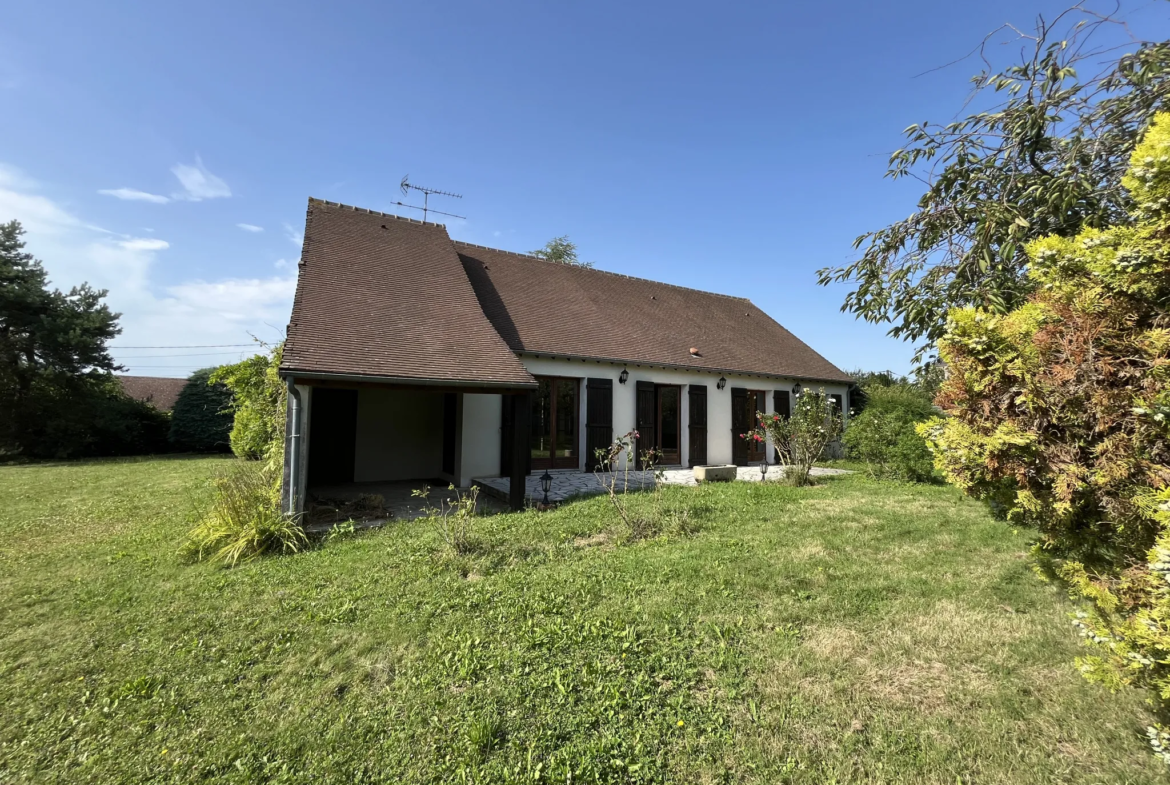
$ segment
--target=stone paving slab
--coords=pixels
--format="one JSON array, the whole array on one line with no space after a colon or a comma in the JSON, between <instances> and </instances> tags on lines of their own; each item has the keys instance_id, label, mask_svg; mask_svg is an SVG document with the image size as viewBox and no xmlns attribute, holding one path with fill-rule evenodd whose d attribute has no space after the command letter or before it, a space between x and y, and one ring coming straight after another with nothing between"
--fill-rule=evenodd
<instances>
[{"instance_id":1,"label":"stone paving slab","mask_svg":"<svg viewBox=\"0 0 1170 785\"><path fill-rule=\"evenodd\" d=\"M605 487L615 475L611 473L594 474L576 471L549 472L553 479L548 497L551 503L563 502L571 498L606 493ZM655 483L653 472L646 471L616 472L618 491L650 489ZM737 467L737 481L776 481L780 479L784 467L770 464L764 477L758 465ZM505 477L481 478L472 481L499 498L508 499L510 479ZM697 486L692 469L687 468L663 470L663 484ZM540 474L532 473L525 480L525 498L534 501L543 501L543 495L540 482ZM811 476L827 476L851 473L847 470L813 467Z\"/></svg>"}]
</instances>

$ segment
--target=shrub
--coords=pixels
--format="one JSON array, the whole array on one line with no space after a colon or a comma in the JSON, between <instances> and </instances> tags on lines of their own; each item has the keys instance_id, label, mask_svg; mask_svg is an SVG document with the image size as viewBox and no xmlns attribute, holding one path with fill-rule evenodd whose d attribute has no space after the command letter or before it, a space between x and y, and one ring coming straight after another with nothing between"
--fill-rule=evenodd
<instances>
[{"instance_id":1,"label":"shrub","mask_svg":"<svg viewBox=\"0 0 1170 785\"><path fill-rule=\"evenodd\" d=\"M110 374L97 373L66 381L62 380L43 386L38 381L31 389L36 399L36 416L22 429L26 437L23 453L31 457L56 459L134 455L159 453L168 451L169 415L126 395L117 380Z\"/></svg>"},{"instance_id":2,"label":"shrub","mask_svg":"<svg viewBox=\"0 0 1170 785\"><path fill-rule=\"evenodd\" d=\"M1027 246L1034 292L1023 306L1001 316L972 307L952 311L940 352L951 372L935 401L952 417L919 425L935 452L937 466L949 480L973 496L990 501L1012 521L1033 525L1042 536L1036 553L1088 603L1076 620L1095 653L1077 660L1083 674L1114 689L1126 685L1147 686L1163 701L1170 699L1170 437L1170 309L1170 114L1159 114L1134 153L1124 182L1134 200L1132 221L1108 230L1087 230L1074 237L1046 237ZM1156 750L1165 751L1165 729L1150 732Z\"/></svg>"},{"instance_id":3,"label":"shrub","mask_svg":"<svg viewBox=\"0 0 1170 785\"><path fill-rule=\"evenodd\" d=\"M229 450L233 419L231 393L224 384L211 382L210 378L214 369L207 368L193 373L177 398L172 415L170 440L176 449L195 452L220 452Z\"/></svg>"},{"instance_id":4,"label":"shrub","mask_svg":"<svg viewBox=\"0 0 1170 785\"><path fill-rule=\"evenodd\" d=\"M798 486L808 485L811 467L822 455L830 444L842 438L843 417L823 390L815 391L805 390L795 396L795 403L790 417L784 418L775 414L757 413L758 426L740 437L759 442L770 440L785 468L784 478L786 482Z\"/></svg>"},{"instance_id":5,"label":"shrub","mask_svg":"<svg viewBox=\"0 0 1170 785\"><path fill-rule=\"evenodd\" d=\"M308 539L298 521L280 512L279 478L274 479L268 465L239 462L213 480L215 490L211 507L189 535L188 550L199 560L219 561L230 567L268 553L296 553L304 547Z\"/></svg>"},{"instance_id":6,"label":"shrub","mask_svg":"<svg viewBox=\"0 0 1170 785\"><path fill-rule=\"evenodd\" d=\"M278 373L282 355L283 344L278 344L266 354L258 354L239 363L220 367L209 377L212 382L223 384L232 394L231 408L234 416L230 437L231 450L239 457L254 460L267 457L272 450L282 448L285 422L285 404L286 388Z\"/></svg>"},{"instance_id":7,"label":"shrub","mask_svg":"<svg viewBox=\"0 0 1170 785\"><path fill-rule=\"evenodd\" d=\"M923 437L915 429L916 424L930 419L935 413L927 395L909 384L897 384L892 386L872 386L865 389L867 405L863 412L853 417L844 433L843 440L851 457L864 461L867 465L869 474L873 477L923 482L935 479L932 456Z\"/></svg>"}]
</instances>

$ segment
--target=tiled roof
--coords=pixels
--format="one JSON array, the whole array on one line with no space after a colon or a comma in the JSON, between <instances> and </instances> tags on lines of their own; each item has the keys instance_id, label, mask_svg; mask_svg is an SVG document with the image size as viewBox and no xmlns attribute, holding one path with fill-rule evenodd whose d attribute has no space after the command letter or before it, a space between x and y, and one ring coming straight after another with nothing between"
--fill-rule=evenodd
<instances>
[{"instance_id":1,"label":"tiled roof","mask_svg":"<svg viewBox=\"0 0 1170 785\"><path fill-rule=\"evenodd\" d=\"M312 199L308 207L299 277L282 363L283 371L491 386L533 386L534 380L484 315L444 226Z\"/></svg>"},{"instance_id":2,"label":"tiled roof","mask_svg":"<svg viewBox=\"0 0 1170 785\"><path fill-rule=\"evenodd\" d=\"M424 382L517 387L535 384L515 353L528 353L839 382L850 378L746 299L715 294L453 241L443 226L314 199L309 204L299 277L281 371Z\"/></svg>"},{"instance_id":3,"label":"tiled roof","mask_svg":"<svg viewBox=\"0 0 1170 785\"><path fill-rule=\"evenodd\" d=\"M162 411L170 411L182 390L187 383L186 379L177 378L119 375L115 377L121 384L124 391L129 397L148 403Z\"/></svg>"},{"instance_id":4,"label":"tiled roof","mask_svg":"<svg viewBox=\"0 0 1170 785\"><path fill-rule=\"evenodd\" d=\"M454 243L486 315L514 351L732 372L791 377L822 381L849 382L848 376L746 299L711 293L463 243Z\"/></svg>"}]
</instances>

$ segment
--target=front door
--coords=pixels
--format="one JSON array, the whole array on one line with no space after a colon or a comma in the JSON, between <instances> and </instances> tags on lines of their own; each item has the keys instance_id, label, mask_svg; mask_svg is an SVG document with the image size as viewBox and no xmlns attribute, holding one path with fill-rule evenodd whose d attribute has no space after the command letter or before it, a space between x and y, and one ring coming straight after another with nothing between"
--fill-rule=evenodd
<instances>
[{"instance_id":1,"label":"front door","mask_svg":"<svg viewBox=\"0 0 1170 785\"><path fill-rule=\"evenodd\" d=\"M763 461L765 456L765 443L752 440L745 440L743 436L757 426L756 413L766 411L766 403L765 392L732 388L732 409L733 462L737 465L747 465Z\"/></svg>"},{"instance_id":2,"label":"front door","mask_svg":"<svg viewBox=\"0 0 1170 785\"><path fill-rule=\"evenodd\" d=\"M579 406L578 398L579 380L574 378L552 377L537 377L538 389L532 398L531 417L531 466L534 471L552 468L577 469L580 465L578 441Z\"/></svg>"},{"instance_id":3,"label":"front door","mask_svg":"<svg viewBox=\"0 0 1170 785\"><path fill-rule=\"evenodd\" d=\"M667 466L681 465L681 388L673 385L658 385L656 389L657 395L657 426L658 447L662 454L660 464Z\"/></svg>"}]
</instances>

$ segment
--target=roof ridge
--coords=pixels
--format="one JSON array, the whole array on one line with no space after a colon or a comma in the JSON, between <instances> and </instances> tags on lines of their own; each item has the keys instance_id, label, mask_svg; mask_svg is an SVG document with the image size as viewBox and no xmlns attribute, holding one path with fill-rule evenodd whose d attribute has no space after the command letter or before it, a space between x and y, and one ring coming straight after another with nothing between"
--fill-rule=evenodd
<instances>
[{"instance_id":1,"label":"roof ridge","mask_svg":"<svg viewBox=\"0 0 1170 785\"><path fill-rule=\"evenodd\" d=\"M415 224L433 226L446 229L446 225L440 223L424 221L412 218L342 203L313 197L309 197L310 206L314 203L319 203L328 206L337 207L363 213L384 217Z\"/></svg>"},{"instance_id":2,"label":"roof ridge","mask_svg":"<svg viewBox=\"0 0 1170 785\"><path fill-rule=\"evenodd\" d=\"M518 257L526 260L561 266L576 267L584 271L609 275L629 280L650 283L676 289L751 303L749 298L736 296L668 283L647 278L638 277L582 265L568 265L528 254L457 240L452 240L453 244L483 249Z\"/></svg>"}]
</instances>

